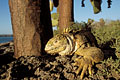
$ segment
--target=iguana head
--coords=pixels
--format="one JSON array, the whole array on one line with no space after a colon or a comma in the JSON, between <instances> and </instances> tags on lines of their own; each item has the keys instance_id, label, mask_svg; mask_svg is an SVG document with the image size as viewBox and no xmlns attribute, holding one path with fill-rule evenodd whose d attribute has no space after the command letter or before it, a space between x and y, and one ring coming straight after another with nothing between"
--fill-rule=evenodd
<instances>
[{"instance_id":1,"label":"iguana head","mask_svg":"<svg viewBox=\"0 0 120 80\"><path fill-rule=\"evenodd\" d=\"M45 51L50 54L53 55L57 53L59 53L61 55L68 55L66 54L70 53L72 46L71 47L72 43L73 42L69 42L71 41L67 39L69 38L65 35L63 34L59 34L49 40L45 47Z\"/></svg>"}]
</instances>

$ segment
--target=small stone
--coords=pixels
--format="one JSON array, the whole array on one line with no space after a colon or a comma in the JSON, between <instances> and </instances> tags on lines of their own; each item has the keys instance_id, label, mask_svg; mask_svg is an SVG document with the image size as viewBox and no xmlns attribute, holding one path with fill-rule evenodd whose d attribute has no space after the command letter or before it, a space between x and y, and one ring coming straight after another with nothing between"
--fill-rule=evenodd
<instances>
[{"instance_id":1,"label":"small stone","mask_svg":"<svg viewBox=\"0 0 120 80\"><path fill-rule=\"evenodd\" d=\"M10 46L14 46L14 43L12 42L9 43Z\"/></svg>"}]
</instances>

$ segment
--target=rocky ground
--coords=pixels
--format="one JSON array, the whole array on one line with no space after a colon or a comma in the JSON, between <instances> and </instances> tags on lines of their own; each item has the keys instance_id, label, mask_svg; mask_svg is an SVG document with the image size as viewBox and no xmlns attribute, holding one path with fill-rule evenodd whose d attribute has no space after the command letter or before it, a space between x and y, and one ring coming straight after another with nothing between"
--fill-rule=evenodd
<instances>
[{"instance_id":1,"label":"rocky ground","mask_svg":"<svg viewBox=\"0 0 120 80\"><path fill-rule=\"evenodd\" d=\"M17 59L13 58L14 52L13 46L13 42L7 42L9 43L0 44L0 80L80 80L80 75L76 75L75 72L77 68L76 66L73 66L74 60L77 56L76 55L70 56L65 56L63 57L56 55L57 56L45 55L39 57L33 56L29 56L23 57L23 56ZM87 71L84 77L84 80L119 80L120 78L120 59L116 58L114 54L114 51L110 49L103 50L104 54L105 52L105 57L104 61L103 61L99 63L95 64L95 66L93 66L93 70L94 74L89 76ZM113 57L110 57L111 56Z\"/></svg>"}]
</instances>

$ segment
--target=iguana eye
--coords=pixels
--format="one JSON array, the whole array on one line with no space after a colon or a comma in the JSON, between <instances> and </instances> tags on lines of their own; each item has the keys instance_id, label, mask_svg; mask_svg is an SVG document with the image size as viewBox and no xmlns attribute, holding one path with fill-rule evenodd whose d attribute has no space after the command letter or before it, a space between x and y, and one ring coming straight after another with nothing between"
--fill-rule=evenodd
<instances>
[{"instance_id":1,"label":"iguana eye","mask_svg":"<svg viewBox=\"0 0 120 80\"><path fill-rule=\"evenodd\" d=\"M57 39L56 41L53 43L57 43Z\"/></svg>"}]
</instances>

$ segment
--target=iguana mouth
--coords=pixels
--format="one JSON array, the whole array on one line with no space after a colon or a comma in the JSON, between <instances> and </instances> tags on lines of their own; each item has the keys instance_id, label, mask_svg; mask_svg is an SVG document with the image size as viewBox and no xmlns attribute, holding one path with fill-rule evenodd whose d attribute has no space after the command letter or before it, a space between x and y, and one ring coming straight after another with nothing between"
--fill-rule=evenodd
<instances>
[{"instance_id":1,"label":"iguana mouth","mask_svg":"<svg viewBox=\"0 0 120 80\"><path fill-rule=\"evenodd\" d=\"M55 54L60 52L66 49L66 45L62 46L59 46L55 47L54 45L52 48L52 46L48 48L46 45L45 50L48 54L49 53Z\"/></svg>"}]
</instances>

